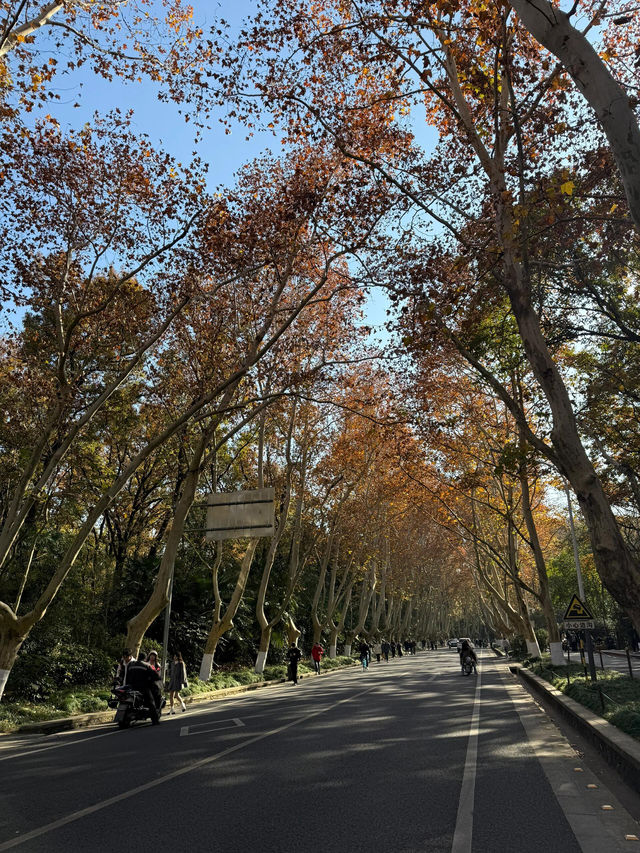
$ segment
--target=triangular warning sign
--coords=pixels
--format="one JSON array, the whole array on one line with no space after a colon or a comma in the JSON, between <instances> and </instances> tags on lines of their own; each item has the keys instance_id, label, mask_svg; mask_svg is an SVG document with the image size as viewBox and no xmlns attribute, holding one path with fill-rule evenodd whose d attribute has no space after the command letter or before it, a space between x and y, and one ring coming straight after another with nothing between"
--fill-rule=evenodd
<instances>
[{"instance_id":1,"label":"triangular warning sign","mask_svg":"<svg viewBox=\"0 0 640 853\"><path fill-rule=\"evenodd\" d=\"M567 608L564 616L564 620L580 620L578 619L591 620L594 618L592 614L585 604L574 594Z\"/></svg>"}]
</instances>

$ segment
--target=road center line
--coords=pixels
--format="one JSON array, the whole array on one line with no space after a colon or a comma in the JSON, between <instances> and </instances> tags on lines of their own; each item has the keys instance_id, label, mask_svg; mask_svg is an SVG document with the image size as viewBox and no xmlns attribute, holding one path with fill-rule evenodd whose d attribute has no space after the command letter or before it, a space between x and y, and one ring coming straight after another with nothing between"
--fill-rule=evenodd
<instances>
[{"instance_id":1,"label":"road center line","mask_svg":"<svg viewBox=\"0 0 640 853\"><path fill-rule=\"evenodd\" d=\"M214 762L264 739L282 732L292 727L336 708L343 704L375 690L378 685L374 685L366 689L323 708L305 715L288 723L228 748L219 753L208 757L154 780L85 808L5 842L0 843L0 851L8 850L104 809L168 782Z\"/></svg>"},{"instance_id":2,"label":"road center line","mask_svg":"<svg viewBox=\"0 0 640 853\"><path fill-rule=\"evenodd\" d=\"M481 682L481 673L478 668L472 718L470 725L465 765L451 853L471 853L472 845L474 804L480 708Z\"/></svg>"}]
</instances>

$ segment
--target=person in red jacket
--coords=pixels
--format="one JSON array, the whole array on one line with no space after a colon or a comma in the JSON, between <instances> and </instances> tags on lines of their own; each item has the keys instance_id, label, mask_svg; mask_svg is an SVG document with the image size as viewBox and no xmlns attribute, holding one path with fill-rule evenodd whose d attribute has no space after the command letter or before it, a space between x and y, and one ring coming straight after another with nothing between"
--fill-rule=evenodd
<instances>
[{"instance_id":1,"label":"person in red jacket","mask_svg":"<svg viewBox=\"0 0 640 853\"><path fill-rule=\"evenodd\" d=\"M313 646L311 652L314 668L317 674L320 674L320 667L322 656L324 652L324 649L320 643L316 642Z\"/></svg>"}]
</instances>

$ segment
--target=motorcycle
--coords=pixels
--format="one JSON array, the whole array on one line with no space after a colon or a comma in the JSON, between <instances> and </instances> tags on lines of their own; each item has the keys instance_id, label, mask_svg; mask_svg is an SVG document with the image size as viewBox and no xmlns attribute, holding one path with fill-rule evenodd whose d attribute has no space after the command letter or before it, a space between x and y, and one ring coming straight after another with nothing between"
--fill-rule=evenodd
<instances>
[{"instance_id":1,"label":"motorcycle","mask_svg":"<svg viewBox=\"0 0 640 853\"><path fill-rule=\"evenodd\" d=\"M464 659L462 664L462 668L463 674L469 676L471 672L475 670L475 663L473 659L470 655L466 655Z\"/></svg>"},{"instance_id":2,"label":"motorcycle","mask_svg":"<svg viewBox=\"0 0 640 853\"><path fill-rule=\"evenodd\" d=\"M158 724L162 708L166 703L166 699L162 700L161 706L155 715L143 694L128 685L122 686L113 686L112 691L114 698L108 700L108 707L117 710L114 719L120 729L129 728L133 722L138 720L151 719L152 724Z\"/></svg>"}]
</instances>

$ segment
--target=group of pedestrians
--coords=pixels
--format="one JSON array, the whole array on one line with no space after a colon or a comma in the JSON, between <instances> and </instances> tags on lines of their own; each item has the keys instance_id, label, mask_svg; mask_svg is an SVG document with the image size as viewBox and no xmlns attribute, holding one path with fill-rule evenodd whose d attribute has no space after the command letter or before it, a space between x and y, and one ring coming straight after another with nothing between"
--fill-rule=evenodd
<instances>
[{"instance_id":1,"label":"group of pedestrians","mask_svg":"<svg viewBox=\"0 0 640 853\"><path fill-rule=\"evenodd\" d=\"M152 722L159 722L160 712L165 703L163 696L163 680L157 651L153 650L149 652L148 656L141 652L136 660L133 656L130 649L124 649L116 674L116 683L123 686L127 685L142 693L151 711ZM174 704L180 706L184 713L186 706L180 694L181 690L188 686L188 682L185 662L180 652L176 652L171 663L168 688L171 715L175 714Z\"/></svg>"},{"instance_id":2,"label":"group of pedestrians","mask_svg":"<svg viewBox=\"0 0 640 853\"><path fill-rule=\"evenodd\" d=\"M408 640L403 643L394 641L376 640L372 645L363 639L358 647L358 653L363 669L367 669L374 654L378 663L383 659L388 662L390 658L401 657L405 654L415 655L417 648L417 642Z\"/></svg>"}]
</instances>

